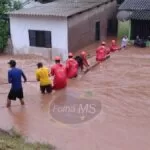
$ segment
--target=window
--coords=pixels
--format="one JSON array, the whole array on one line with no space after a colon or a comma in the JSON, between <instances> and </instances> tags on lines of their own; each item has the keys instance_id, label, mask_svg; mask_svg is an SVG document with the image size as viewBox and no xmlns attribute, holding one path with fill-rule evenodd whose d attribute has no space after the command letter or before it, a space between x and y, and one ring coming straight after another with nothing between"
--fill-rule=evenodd
<instances>
[{"instance_id":1,"label":"window","mask_svg":"<svg viewBox=\"0 0 150 150\"><path fill-rule=\"evenodd\" d=\"M39 2L42 3L47 3L55 1L53 0L34 0Z\"/></svg>"},{"instance_id":2,"label":"window","mask_svg":"<svg viewBox=\"0 0 150 150\"><path fill-rule=\"evenodd\" d=\"M123 0L117 0L117 4L119 4L119 5L123 3L125 1Z\"/></svg>"},{"instance_id":3,"label":"window","mask_svg":"<svg viewBox=\"0 0 150 150\"><path fill-rule=\"evenodd\" d=\"M51 44L51 32L49 31L43 31L29 30L29 36L30 46L41 47L51 48L52 47Z\"/></svg>"},{"instance_id":4,"label":"window","mask_svg":"<svg viewBox=\"0 0 150 150\"><path fill-rule=\"evenodd\" d=\"M100 40L100 22L96 22L95 25L95 40L98 41Z\"/></svg>"}]
</instances>

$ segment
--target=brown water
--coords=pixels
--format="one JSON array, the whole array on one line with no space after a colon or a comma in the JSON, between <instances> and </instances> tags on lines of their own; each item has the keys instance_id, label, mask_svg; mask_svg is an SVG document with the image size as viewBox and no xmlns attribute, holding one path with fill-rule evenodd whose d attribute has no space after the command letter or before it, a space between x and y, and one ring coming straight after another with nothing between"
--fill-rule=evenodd
<instances>
[{"instance_id":1,"label":"brown water","mask_svg":"<svg viewBox=\"0 0 150 150\"><path fill-rule=\"evenodd\" d=\"M28 83L24 84L25 99L26 105L22 108L18 101L14 102L11 109L4 108L8 90L10 89L8 85L0 85L0 128L7 129L14 127L26 136L31 140L46 141L56 146L58 150L133 150L149 150L150 148L150 87L150 49L140 49L131 47L126 50L118 52L112 54L110 59L90 71L85 76L80 76L76 79L70 80L67 88L58 92L54 92L50 95L46 95L42 96L39 91L38 83ZM81 124L65 125L51 118L49 111L49 105L52 100L64 101L68 101L70 97L66 95L72 95L77 97L75 98L95 99L101 102L101 110L99 114L91 120ZM36 66L34 64L42 58L23 58L17 57L20 67L23 67L30 81L31 80L35 80L34 71ZM1 57L0 62L1 67L0 68L1 73L0 76L0 82L6 81L7 75L7 68L6 63L10 57L9 56ZM92 56L94 52L92 49L94 45L88 49ZM43 60L44 64L48 66L48 61Z\"/></svg>"}]
</instances>

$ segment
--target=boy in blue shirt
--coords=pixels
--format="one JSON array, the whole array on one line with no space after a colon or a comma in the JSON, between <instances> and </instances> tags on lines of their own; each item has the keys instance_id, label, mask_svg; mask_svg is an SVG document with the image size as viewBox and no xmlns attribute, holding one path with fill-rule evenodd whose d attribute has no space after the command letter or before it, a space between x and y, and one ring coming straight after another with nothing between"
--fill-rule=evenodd
<instances>
[{"instance_id":1,"label":"boy in blue shirt","mask_svg":"<svg viewBox=\"0 0 150 150\"><path fill-rule=\"evenodd\" d=\"M11 69L8 72L8 81L11 85L11 87L10 91L8 95L7 103L7 107L10 107L11 105L11 100L16 100L17 97L20 101L21 105L24 105L23 96L24 98L23 93L22 82L21 77L23 77L25 83L27 80L27 79L22 70L18 68L16 68L16 62L15 60L11 60L7 63L9 64Z\"/></svg>"}]
</instances>

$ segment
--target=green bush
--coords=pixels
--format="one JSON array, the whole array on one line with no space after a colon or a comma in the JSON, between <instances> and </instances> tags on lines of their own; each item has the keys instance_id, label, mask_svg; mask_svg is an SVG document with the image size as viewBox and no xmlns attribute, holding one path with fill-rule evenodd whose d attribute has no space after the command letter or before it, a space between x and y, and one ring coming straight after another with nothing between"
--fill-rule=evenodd
<instances>
[{"instance_id":1,"label":"green bush","mask_svg":"<svg viewBox=\"0 0 150 150\"><path fill-rule=\"evenodd\" d=\"M0 52L3 52L6 46L7 46L8 38L8 22L4 21L5 20L0 20Z\"/></svg>"},{"instance_id":2,"label":"green bush","mask_svg":"<svg viewBox=\"0 0 150 150\"><path fill-rule=\"evenodd\" d=\"M126 35L126 37L127 35L130 40L130 21L127 21L123 22L119 21L118 24L118 38L121 38Z\"/></svg>"},{"instance_id":3,"label":"green bush","mask_svg":"<svg viewBox=\"0 0 150 150\"><path fill-rule=\"evenodd\" d=\"M11 5L9 0L0 0L0 52L3 52L6 46L7 46L8 38L8 19L7 21L4 17L5 15L8 11L10 7L10 5Z\"/></svg>"},{"instance_id":4,"label":"green bush","mask_svg":"<svg viewBox=\"0 0 150 150\"><path fill-rule=\"evenodd\" d=\"M21 2L16 0L17 1L14 1L12 10L13 9L14 10L18 10L22 8L22 3Z\"/></svg>"}]
</instances>

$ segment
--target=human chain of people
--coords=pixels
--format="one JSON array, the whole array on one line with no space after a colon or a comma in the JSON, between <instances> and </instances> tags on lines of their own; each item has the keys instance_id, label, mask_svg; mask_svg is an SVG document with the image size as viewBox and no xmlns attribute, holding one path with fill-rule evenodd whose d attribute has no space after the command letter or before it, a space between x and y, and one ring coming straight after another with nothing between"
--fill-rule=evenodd
<instances>
[{"instance_id":1,"label":"human chain of people","mask_svg":"<svg viewBox=\"0 0 150 150\"><path fill-rule=\"evenodd\" d=\"M106 42L103 41L100 46L96 49L96 62L94 65L90 66L88 61L87 59L87 55L86 51L82 51L79 55L74 57L73 53L68 53L68 58L65 65L61 63L61 57L56 55L55 59L55 63L50 69L44 66L42 62L38 62L37 65L37 69L35 74L36 78L36 81L32 81L28 80L22 69L16 67L16 62L15 60L11 60L7 63L10 65L10 69L8 72L8 83L2 83L5 84L11 84L11 88L9 94L8 92L7 105L8 109L11 105L11 101L15 100L18 98L20 101L21 105L24 105L25 103L23 99L24 95L22 83L22 77L24 80L24 82L39 82L41 94L50 93L54 90L59 90L65 88L67 85L67 79L77 78L79 71L86 73L91 69L95 67L95 66L109 58L111 53L126 47L128 43L128 41L127 37L123 37L121 47L117 46L116 41L112 39L111 47L107 46Z\"/></svg>"}]
</instances>

